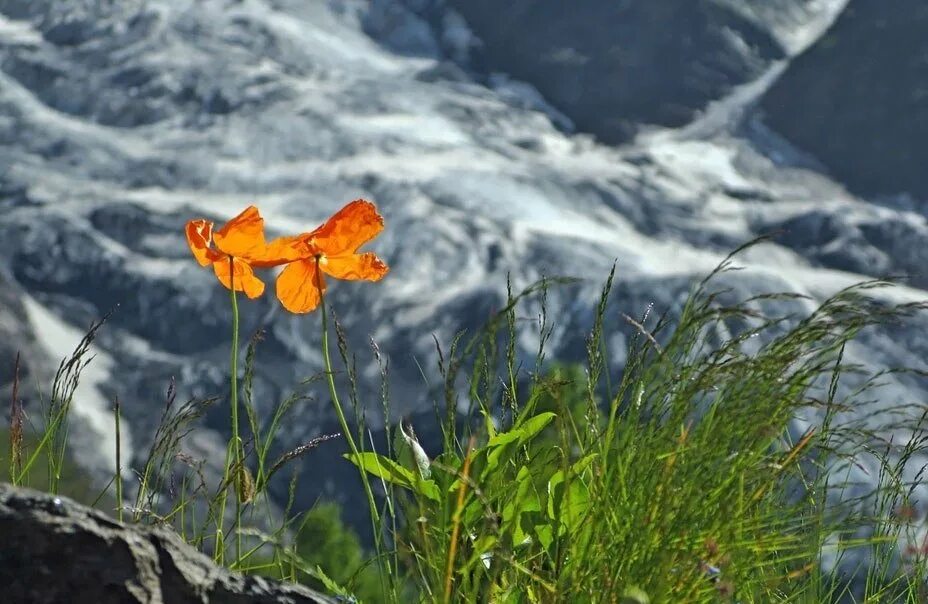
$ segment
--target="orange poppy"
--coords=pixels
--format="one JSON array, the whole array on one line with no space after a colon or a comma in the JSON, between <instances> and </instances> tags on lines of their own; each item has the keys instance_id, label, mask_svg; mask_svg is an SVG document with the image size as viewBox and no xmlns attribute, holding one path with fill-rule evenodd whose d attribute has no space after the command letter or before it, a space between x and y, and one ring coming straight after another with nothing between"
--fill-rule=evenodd
<instances>
[{"instance_id":1,"label":"orange poppy","mask_svg":"<svg viewBox=\"0 0 928 604\"><path fill-rule=\"evenodd\" d=\"M251 206L214 232L214 222L203 219L190 220L186 225L186 237L192 253L201 266L213 266L216 277L228 289L234 284L234 289L253 299L259 297L265 289L264 283L254 275L253 266L265 267L283 264L300 257L295 249L277 246L272 249L265 243L263 219L255 206Z\"/></svg>"},{"instance_id":2,"label":"orange poppy","mask_svg":"<svg viewBox=\"0 0 928 604\"><path fill-rule=\"evenodd\" d=\"M323 273L339 279L378 281L386 275L390 268L379 258L371 252L357 253L360 247L378 235L383 230L384 222L372 203L361 198L349 203L314 231L293 237L286 237L274 241L268 246L264 258L257 261L256 266L297 255L299 259L287 261L287 265L278 277L276 285L277 297L286 309L294 313L307 313L317 308L326 289Z\"/></svg>"}]
</instances>

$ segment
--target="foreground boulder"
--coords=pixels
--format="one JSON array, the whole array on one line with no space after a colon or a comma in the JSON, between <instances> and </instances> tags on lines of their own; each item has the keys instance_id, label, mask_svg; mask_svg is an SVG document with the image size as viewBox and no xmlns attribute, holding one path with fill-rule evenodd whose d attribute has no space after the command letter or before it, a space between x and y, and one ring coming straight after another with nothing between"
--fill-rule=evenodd
<instances>
[{"instance_id":1,"label":"foreground boulder","mask_svg":"<svg viewBox=\"0 0 928 604\"><path fill-rule=\"evenodd\" d=\"M177 534L165 527L138 527L121 524L100 512L83 506L68 499L4 484L0 486L0 535L4 536L0 550L0 582L3 602L39 604L67 602L172 604L201 603L330 603L334 600L302 586L275 582L260 577L236 575L214 564L210 559L183 543Z\"/></svg>"}]
</instances>

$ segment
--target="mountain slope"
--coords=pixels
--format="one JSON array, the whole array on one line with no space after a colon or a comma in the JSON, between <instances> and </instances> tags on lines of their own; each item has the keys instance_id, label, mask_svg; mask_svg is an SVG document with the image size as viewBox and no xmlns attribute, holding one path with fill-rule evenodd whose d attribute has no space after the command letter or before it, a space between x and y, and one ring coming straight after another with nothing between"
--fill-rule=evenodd
<instances>
[{"instance_id":1,"label":"mountain slope","mask_svg":"<svg viewBox=\"0 0 928 604\"><path fill-rule=\"evenodd\" d=\"M201 216L226 219L251 203L259 204L273 233L309 231L343 203L360 196L374 199L386 217L387 229L371 246L393 269L382 283L335 283L330 290L333 304L359 357L363 401L377 401L379 373L367 348L370 335L390 359L392 399L396 416L431 409L420 366L429 376L438 363L432 334L446 346L460 329L473 329L504 304L508 274L518 288L546 275L580 276L582 284L550 292L549 306L558 313L548 358L580 359L601 282L617 261L617 292L609 307L616 333L608 343L615 367L621 366L628 327L617 313L676 312L688 288L741 243L785 225L812 235L762 244L742 257L746 271L725 278L733 296L784 290L807 294L809 302L771 302L771 311L809 310L816 300L865 277L917 268L904 248L885 247L887 237L921 246L928 238L925 218L909 209L874 206L798 162L781 161L792 149L763 133L751 137L727 126L706 134L669 130L616 150L563 131L545 113L484 85L440 58L397 53L371 38L368 3L283 0L85 3L0 1L0 274L32 314L0 309L17 327L16 337L60 344L35 354L51 364L72 333L118 305L100 340L98 370L75 408L83 421L79 446L83 461L105 475L111 461L106 402L119 395L138 456L144 449L160 414L165 385L175 375L183 397L224 394L230 319L226 292L190 258L183 236L184 220ZM243 334L265 329L254 392L262 409L321 368L318 316L290 317L270 297L243 305ZM917 363L926 350L920 322L908 330L865 333L848 358L886 366ZM346 497L356 480L328 443L307 458L301 497L308 501L324 490ZM322 392L283 432L283 447L336 429ZM921 398L925 385L897 375L887 377L886 403ZM188 444L199 457L221 459L221 439L213 431ZM904 300L923 296L921 276L913 288L897 288L891 295ZM532 359L538 340L526 333L518 354ZM206 418L215 431L227 423L224 408ZM377 402L366 405L376 426Z\"/></svg>"},{"instance_id":2,"label":"mountain slope","mask_svg":"<svg viewBox=\"0 0 928 604\"><path fill-rule=\"evenodd\" d=\"M698 0L684 3L666 0L618 2L589 0L568 6L557 0L521 0L501 6L491 0L448 0L448 4L461 13L483 42L480 57L488 69L505 72L534 84L554 105L572 117L578 128L608 143L627 142L645 124L675 127L688 123L712 101L759 77L773 62L784 59L813 39L819 29L835 15L843 1L811 2L804 0L751 1L737 0Z\"/></svg>"}]
</instances>

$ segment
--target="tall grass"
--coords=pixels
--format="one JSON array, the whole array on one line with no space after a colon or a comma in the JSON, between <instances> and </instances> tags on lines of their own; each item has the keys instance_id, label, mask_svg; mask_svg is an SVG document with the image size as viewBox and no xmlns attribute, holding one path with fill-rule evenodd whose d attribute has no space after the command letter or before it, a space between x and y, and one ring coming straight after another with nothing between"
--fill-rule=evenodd
<instances>
[{"instance_id":1,"label":"tall grass","mask_svg":"<svg viewBox=\"0 0 928 604\"><path fill-rule=\"evenodd\" d=\"M924 555L901 566L895 545L906 529L895 516L914 485L903 481L901 468L925 452L925 406L903 409L906 433L913 435L905 447L887 447L857 420L880 401L867 399L883 374L862 377L863 369L843 362L844 348L864 329L923 310L922 303L888 307L869 296L890 285L876 280L839 292L807 316L767 316L760 310L765 302L797 298L782 294L756 297L726 305L712 283L732 266L729 261L696 287L675 323L660 318L649 331L645 321L628 320L636 330L622 375L610 383L604 341L612 276L606 283L588 341L585 371L532 372L524 386L513 353L516 298L480 334L442 358L448 407L457 407L456 393L467 390L471 417L446 416L445 445L423 472L420 465L373 454L350 458L357 466L401 489L391 499L400 519L394 535L397 552L423 601L564 601L739 602L923 601ZM849 483L848 472L866 457L880 469L875 488L849 498L864 485ZM799 435L789 431L791 420L799 415L819 419ZM848 373L862 384L842 398L838 387ZM547 317L540 317L540 341L544 344ZM544 282L527 293L544 296ZM751 353L745 343L767 342ZM832 562L827 569L820 562L824 551ZM856 574L846 571L858 559Z\"/></svg>"},{"instance_id":2,"label":"tall grass","mask_svg":"<svg viewBox=\"0 0 928 604\"><path fill-rule=\"evenodd\" d=\"M176 386L170 385L158 429L135 481L114 477L120 515L126 486L134 501L126 520L172 524L186 540L233 569L310 582L340 595L385 602L925 602L927 548L921 544L913 497L923 469L911 469L925 455L927 406L888 407L880 398L880 383L888 374L849 364L844 351L862 331L924 310L924 304L886 305L875 294L892 284L874 280L839 292L804 316L767 314L799 296L773 293L734 302L716 283L732 266L729 260L694 288L677 318L612 315L613 274L607 277L586 343L587 358L581 366L552 363L546 350L555 322L548 295L551 288L574 286L570 280L545 279L510 298L479 333L457 335L446 347L437 342L441 388L433 409L442 434L440 451L424 451L410 425L398 422L384 450L375 452L364 418L371 406L359 392L349 338L323 300L321 318L325 371L261 417L251 397L258 338L248 344L242 380L232 382L232 411L245 410L245 430L234 417L228 457L220 479L183 451L184 439L213 400L176 403ZM295 476L281 471L330 438L344 438L350 448L345 458L359 469L374 534L374 551L366 564L351 555L352 572L322 567L299 534L335 516L294 509ZM9 466L13 482L26 482L43 452L49 463L48 489L58 489L67 438L67 412L96 327L58 373L43 423L31 451L23 451L22 415L13 399ZM274 453L278 430L321 378L343 433L310 440L289 451ZM623 371L613 374L605 341L615 328L632 332ZM539 346L533 363L520 362L516 344L521 329L536 329ZM379 407L390 418L388 360L372 345L383 380ZM866 426L874 418L908 436L905 443L886 441ZM336 369L329 351L330 318L335 329L343 370ZM287 503L271 498L271 482L289 479ZM532 307L541 311L528 328L519 315ZM230 371L239 375L236 345ZM235 497L235 511L227 510L227 497Z\"/></svg>"}]
</instances>

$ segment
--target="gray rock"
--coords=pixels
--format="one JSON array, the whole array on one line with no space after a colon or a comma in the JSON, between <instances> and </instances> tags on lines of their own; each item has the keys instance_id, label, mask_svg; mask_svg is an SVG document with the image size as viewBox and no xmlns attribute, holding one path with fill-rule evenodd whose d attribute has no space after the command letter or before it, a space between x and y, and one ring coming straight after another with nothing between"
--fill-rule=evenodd
<instances>
[{"instance_id":1,"label":"gray rock","mask_svg":"<svg viewBox=\"0 0 928 604\"><path fill-rule=\"evenodd\" d=\"M280 583L260 577L237 575L217 566L207 557L183 543L177 534L165 527L142 527L120 524L99 511L85 507L65 498L0 483L0 533L4 538L4 547L0 549L0 582L3 586L3 601L11 603L56 604L63 602L103 604L144 603L148 604L225 603L303 603L330 604L335 600L300 585Z\"/></svg>"},{"instance_id":2,"label":"gray rock","mask_svg":"<svg viewBox=\"0 0 928 604\"><path fill-rule=\"evenodd\" d=\"M573 119L580 130L593 133L601 140L612 143L629 141L641 123L678 126L688 123L707 103L726 94L733 87L757 77L771 61L785 57L786 52L770 31L731 7L709 0L678 1L658 0L630 1L600 0L573 3L568 10L561 0L520 0L503 5L493 0L449 0L448 4L461 13L484 43L483 61L488 69L507 72L536 86L550 102Z\"/></svg>"},{"instance_id":3,"label":"gray rock","mask_svg":"<svg viewBox=\"0 0 928 604\"><path fill-rule=\"evenodd\" d=\"M797 146L815 156L835 176L857 192L868 195L907 192L922 197L928 196L928 155L923 144L928 136L928 95L925 83L928 79L928 35L928 4L920 0L851 0L849 5L825 36L792 63L787 71L765 96L761 105L767 124Z\"/></svg>"},{"instance_id":4,"label":"gray rock","mask_svg":"<svg viewBox=\"0 0 928 604\"><path fill-rule=\"evenodd\" d=\"M428 22L401 3L389 0L374 0L365 16L364 23L365 31L377 38L393 51L402 54L436 57L440 56L440 47Z\"/></svg>"},{"instance_id":5,"label":"gray rock","mask_svg":"<svg viewBox=\"0 0 928 604\"><path fill-rule=\"evenodd\" d=\"M758 225L758 230L773 232L777 241L798 251L805 257L830 268L878 277L900 278L920 288L928 287L928 255L924 243L928 236L928 226L923 218L910 214L901 216L875 212L868 215L841 215L818 210L811 210L780 222Z\"/></svg>"}]
</instances>

